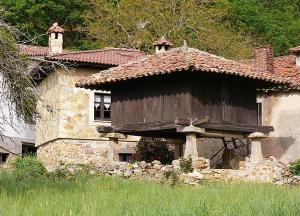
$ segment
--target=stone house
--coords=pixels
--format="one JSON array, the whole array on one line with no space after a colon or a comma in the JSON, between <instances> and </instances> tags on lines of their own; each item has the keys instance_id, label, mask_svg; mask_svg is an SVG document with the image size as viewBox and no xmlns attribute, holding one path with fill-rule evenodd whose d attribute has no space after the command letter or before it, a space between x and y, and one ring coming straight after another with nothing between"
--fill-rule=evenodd
<instances>
[{"instance_id":1,"label":"stone house","mask_svg":"<svg viewBox=\"0 0 300 216\"><path fill-rule=\"evenodd\" d=\"M24 45L21 49L28 54L32 53L31 58L36 64L33 68L33 76L36 82L36 87L40 97L37 107L38 115L36 122L36 138L37 156L43 162L47 169L53 170L58 166L60 162L71 163L91 163L98 165L108 161L119 160L127 161L132 159L132 155L134 152L134 147L139 138L134 136L120 137L119 154L114 155L111 143L114 137L108 134L101 134L97 132L97 126L102 125L110 125L110 102L111 104L110 92L106 91L94 91L75 88L75 84L80 78L88 76L92 74L136 59L144 55L141 51L133 49L113 48L108 48L96 50L80 51L75 51L63 50L63 36L64 30L55 23L48 31L49 39L49 47L39 47Z\"/></svg>"}]
</instances>

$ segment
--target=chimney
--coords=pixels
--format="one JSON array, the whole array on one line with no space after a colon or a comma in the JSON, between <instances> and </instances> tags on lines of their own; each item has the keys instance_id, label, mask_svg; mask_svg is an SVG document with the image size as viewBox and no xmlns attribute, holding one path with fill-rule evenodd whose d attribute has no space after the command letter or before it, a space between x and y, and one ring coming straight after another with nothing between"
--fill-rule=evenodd
<instances>
[{"instance_id":1,"label":"chimney","mask_svg":"<svg viewBox=\"0 0 300 216\"><path fill-rule=\"evenodd\" d=\"M254 52L255 58L254 64L255 68L256 71L260 71L273 73L274 71L274 51L272 46L270 45L266 45L266 46L255 48Z\"/></svg>"},{"instance_id":2,"label":"chimney","mask_svg":"<svg viewBox=\"0 0 300 216\"><path fill-rule=\"evenodd\" d=\"M300 46L298 46L293 48L292 48L289 50L292 55L296 56L296 68L299 73L300 71Z\"/></svg>"},{"instance_id":3,"label":"chimney","mask_svg":"<svg viewBox=\"0 0 300 216\"><path fill-rule=\"evenodd\" d=\"M155 50L157 54L160 53L167 52L173 45L172 43L167 40L162 36L161 39L158 40L153 43L154 47L155 45Z\"/></svg>"},{"instance_id":4,"label":"chimney","mask_svg":"<svg viewBox=\"0 0 300 216\"><path fill-rule=\"evenodd\" d=\"M49 41L48 43L50 56L51 55L62 53L63 49L63 37L64 29L59 26L58 27L58 23L54 23L48 30L47 32L49 37Z\"/></svg>"}]
</instances>

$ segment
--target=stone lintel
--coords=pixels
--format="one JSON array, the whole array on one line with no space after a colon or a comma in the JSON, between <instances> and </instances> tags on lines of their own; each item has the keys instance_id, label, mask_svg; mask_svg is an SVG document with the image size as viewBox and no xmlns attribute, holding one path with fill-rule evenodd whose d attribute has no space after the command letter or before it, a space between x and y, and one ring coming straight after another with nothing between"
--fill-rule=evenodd
<instances>
[{"instance_id":1,"label":"stone lintel","mask_svg":"<svg viewBox=\"0 0 300 216\"><path fill-rule=\"evenodd\" d=\"M104 136L107 138L120 139L125 139L128 137L126 135L119 133L108 133Z\"/></svg>"},{"instance_id":2,"label":"stone lintel","mask_svg":"<svg viewBox=\"0 0 300 216\"><path fill-rule=\"evenodd\" d=\"M184 126L175 128L177 129L175 130L180 133L190 133L203 134L205 133L205 129L203 128L198 127L191 125L187 126Z\"/></svg>"}]
</instances>

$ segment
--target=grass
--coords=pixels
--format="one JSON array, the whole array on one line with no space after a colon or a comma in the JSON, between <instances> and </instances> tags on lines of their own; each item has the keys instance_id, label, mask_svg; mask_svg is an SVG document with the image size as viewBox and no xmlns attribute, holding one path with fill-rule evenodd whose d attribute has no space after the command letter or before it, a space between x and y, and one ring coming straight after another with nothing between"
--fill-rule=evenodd
<instances>
[{"instance_id":1,"label":"grass","mask_svg":"<svg viewBox=\"0 0 300 216\"><path fill-rule=\"evenodd\" d=\"M166 185L152 183L127 180L116 178L104 177L100 177L89 179L84 178L76 181L72 181L60 180L52 181L48 179L35 179L18 181L12 174L2 172L0 176L0 215L93 215L173 215L228 215L232 216L237 215L253 215L257 216L261 215L265 216L269 215L276 216L300 215L300 188L292 188L263 184L236 183L232 184L218 183L206 183L198 187L178 186L173 188Z\"/></svg>"}]
</instances>

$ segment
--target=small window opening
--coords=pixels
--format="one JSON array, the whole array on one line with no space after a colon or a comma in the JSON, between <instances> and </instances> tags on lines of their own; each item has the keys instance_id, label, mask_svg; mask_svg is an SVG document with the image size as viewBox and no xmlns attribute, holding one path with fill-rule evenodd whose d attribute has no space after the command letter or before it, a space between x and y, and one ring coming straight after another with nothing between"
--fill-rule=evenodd
<instances>
[{"instance_id":1,"label":"small window opening","mask_svg":"<svg viewBox=\"0 0 300 216\"><path fill-rule=\"evenodd\" d=\"M58 39L58 33L56 31L55 35L55 39Z\"/></svg>"},{"instance_id":2,"label":"small window opening","mask_svg":"<svg viewBox=\"0 0 300 216\"><path fill-rule=\"evenodd\" d=\"M34 143L28 143L22 142L22 154L23 156L28 155L35 155L37 151L37 148L36 148Z\"/></svg>"},{"instance_id":3,"label":"small window opening","mask_svg":"<svg viewBox=\"0 0 300 216\"><path fill-rule=\"evenodd\" d=\"M119 161L122 162L131 162L129 163L133 162L133 154L127 153L119 153Z\"/></svg>"},{"instance_id":4,"label":"small window opening","mask_svg":"<svg viewBox=\"0 0 300 216\"><path fill-rule=\"evenodd\" d=\"M258 114L257 118L258 126L262 126L262 103L257 103L257 116Z\"/></svg>"},{"instance_id":5,"label":"small window opening","mask_svg":"<svg viewBox=\"0 0 300 216\"><path fill-rule=\"evenodd\" d=\"M9 155L8 153L0 153L0 163L4 163L7 162Z\"/></svg>"}]
</instances>

